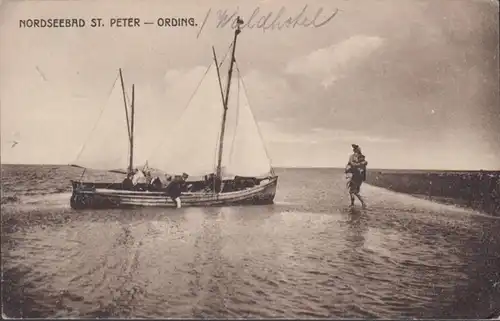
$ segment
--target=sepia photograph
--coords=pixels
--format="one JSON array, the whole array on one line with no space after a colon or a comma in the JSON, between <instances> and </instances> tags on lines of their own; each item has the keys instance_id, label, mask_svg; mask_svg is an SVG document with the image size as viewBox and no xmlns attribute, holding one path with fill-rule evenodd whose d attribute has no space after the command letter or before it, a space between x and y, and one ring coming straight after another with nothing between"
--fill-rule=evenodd
<instances>
[{"instance_id":1,"label":"sepia photograph","mask_svg":"<svg viewBox=\"0 0 500 321\"><path fill-rule=\"evenodd\" d=\"M3 318L71 318L304 319L385 319L500 319L500 97L499 0L483 0L0 0L1 290Z\"/></svg>"}]
</instances>

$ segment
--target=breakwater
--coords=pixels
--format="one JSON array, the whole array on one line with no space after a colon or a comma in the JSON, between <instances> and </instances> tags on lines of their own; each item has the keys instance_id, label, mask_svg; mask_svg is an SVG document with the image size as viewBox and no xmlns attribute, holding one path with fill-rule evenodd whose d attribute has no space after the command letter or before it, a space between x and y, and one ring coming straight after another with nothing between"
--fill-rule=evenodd
<instances>
[{"instance_id":1,"label":"breakwater","mask_svg":"<svg viewBox=\"0 0 500 321\"><path fill-rule=\"evenodd\" d=\"M391 190L397 192L410 194L437 202L467 207L500 217L500 171L434 171L392 170L372 170L368 171L366 183Z\"/></svg>"}]
</instances>

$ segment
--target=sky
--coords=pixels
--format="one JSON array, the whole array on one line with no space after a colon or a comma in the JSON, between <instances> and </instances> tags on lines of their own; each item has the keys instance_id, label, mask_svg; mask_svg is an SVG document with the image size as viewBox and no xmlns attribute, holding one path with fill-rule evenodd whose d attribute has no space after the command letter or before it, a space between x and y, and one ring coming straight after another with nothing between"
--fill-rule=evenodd
<instances>
[{"instance_id":1,"label":"sky","mask_svg":"<svg viewBox=\"0 0 500 321\"><path fill-rule=\"evenodd\" d=\"M239 36L236 58L248 92L248 99L274 167L344 167L353 143L360 145L371 168L438 169L463 170L500 169L500 125L498 1L482 0L314 0L308 1L258 0L167 0L3 1L0 6L0 51L1 163L67 164L75 162L108 99L119 68L122 68L128 94L132 83L135 87L137 122L137 154L146 155L158 148L158 137L181 140L168 134L182 113L183 108L212 59L212 45L220 58L225 54L233 36L230 24L224 26L219 19L237 12L246 22L258 7L257 18L282 11L281 22L290 16L295 17L307 6L303 16L312 19L321 8L316 23L320 24L336 12L332 19L317 27L297 25L293 28L271 29L245 27ZM193 27L161 27L155 24L126 28L109 27L109 18L132 17L156 23L158 18L193 17L198 25ZM19 20L31 18L83 18L87 23L85 28L19 28ZM121 131L110 125L100 134L101 142L122 139ZM107 26L91 29L90 18L101 17ZM188 135L197 135L194 123ZM95 153L105 153L105 146Z\"/></svg>"}]
</instances>

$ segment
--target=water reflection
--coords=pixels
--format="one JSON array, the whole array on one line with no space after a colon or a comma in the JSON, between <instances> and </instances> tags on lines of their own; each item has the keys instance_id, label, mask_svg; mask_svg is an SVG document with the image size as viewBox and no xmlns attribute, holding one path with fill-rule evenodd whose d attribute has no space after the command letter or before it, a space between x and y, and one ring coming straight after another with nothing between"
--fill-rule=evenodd
<instances>
[{"instance_id":1,"label":"water reflection","mask_svg":"<svg viewBox=\"0 0 500 321\"><path fill-rule=\"evenodd\" d=\"M214 209L209 209L205 213L202 223L202 228L199 235L195 236L193 270L195 277L193 284L192 291L195 296L195 300L193 306L193 317L205 317L205 307L211 310L218 311L223 310L225 293L229 284L224 279L224 267L227 266L227 262L221 252L223 245L221 236L222 230L221 224L223 213Z\"/></svg>"},{"instance_id":2,"label":"water reflection","mask_svg":"<svg viewBox=\"0 0 500 321\"><path fill-rule=\"evenodd\" d=\"M7 283L12 290L13 296L22 297L25 303L18 310L31 316L144 317L178 316L183 317L354 317L403 316L410 317L437 316L451 310L452 302L465 302L464 294L473 287L469 282L486 287L488 279L498 279L498 271L492 264L498 264L498 241L485 224L473 218L446 217L420 213L368 212L353 211L347 214L332 208L328 214L321 211L276 211L275 205L262 207L188 208L177 210L144 209L135 211L83 212L65 219L66 212L46 214L49 219L40 225L26 225L8 234L9 241L3 240ZM480 299L493 306L493 295L491 291ZM477 267L484 257L488 262ZM468 296L471 301L480 298Z\"/></svg>"},{"instance_id":3,"label":"water reflection","mask_svg":"<svg viewBox=\"0 0 500 321\"><path fill-rule=\"evenodd\" d=\"M355 250L363 247L365 243L366 237L365 239L365 234L367 231L367 220L366 216L361 211L357 210L353 210L349 212L347 220L347 225L346 238L347 246Z\"/></svg>"}]
</instances>

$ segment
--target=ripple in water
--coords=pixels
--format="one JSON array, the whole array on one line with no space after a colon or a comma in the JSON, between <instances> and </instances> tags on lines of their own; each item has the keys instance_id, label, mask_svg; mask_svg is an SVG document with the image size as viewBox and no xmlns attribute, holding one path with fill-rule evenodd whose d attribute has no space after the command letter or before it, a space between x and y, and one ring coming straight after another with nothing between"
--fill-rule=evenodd
<instances>
[{"instance_id":1,"label":"ripple in water","mask_svg":"<svg viewBox=\"0 0 500 321\"><path fill-rule=\"evenodd\" d=\"M274 317L303 318L322 317L369 318L484 318L500 306L499 265L500 221L448 206L440 205L367 186L362 189L370 201L370 210L362 212L345 211L346 198L343 181L332 179L338 172L288 170L282 173L276 204L271 206L208 208L115 210L111 211L73 211L68 208L68 194L22 195L20 203L2 205L2 248L4 275L4 312L11 316L38 317ZM313 198L321 190L321 199Z\"/></svg>"}]
</instances>

